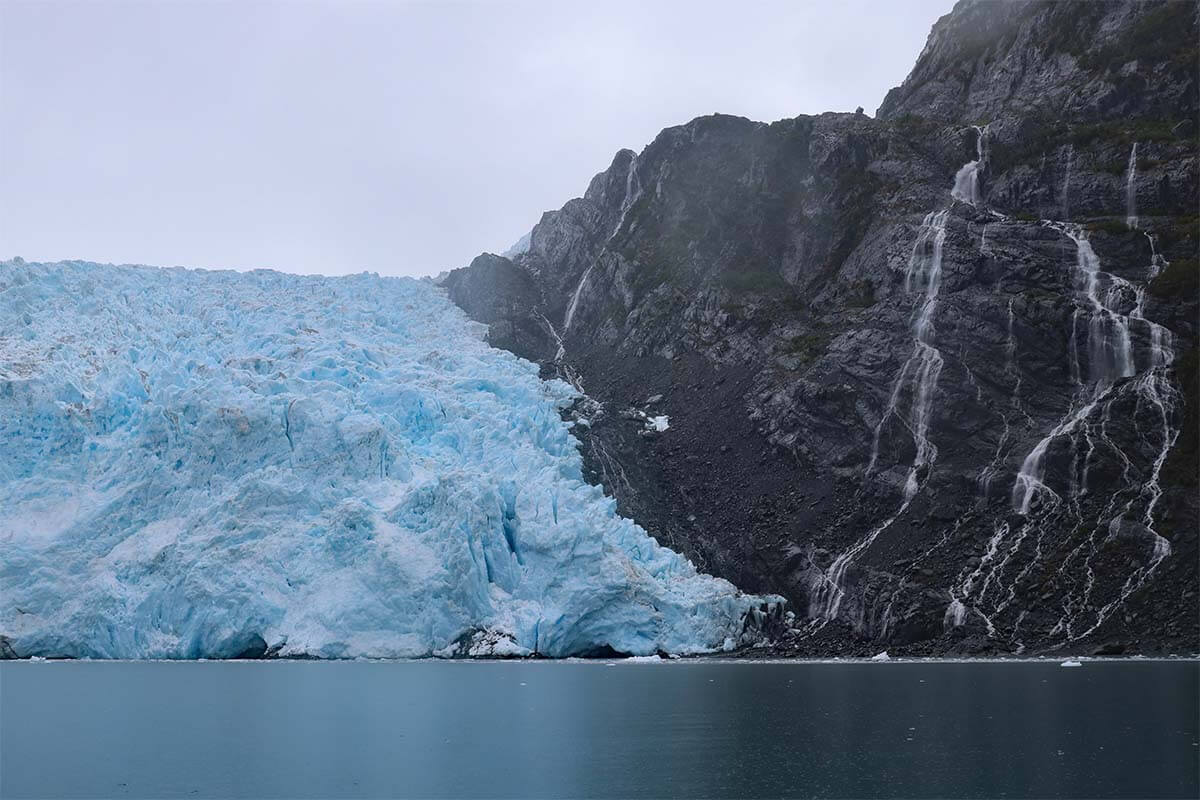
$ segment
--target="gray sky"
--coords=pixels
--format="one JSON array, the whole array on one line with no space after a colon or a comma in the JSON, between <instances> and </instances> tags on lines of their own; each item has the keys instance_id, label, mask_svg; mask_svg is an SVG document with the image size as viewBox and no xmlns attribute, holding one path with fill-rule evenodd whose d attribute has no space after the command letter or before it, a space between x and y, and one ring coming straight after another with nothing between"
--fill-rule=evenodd
<instances>
[{"instance_id":1,"label":"gray sky","mask_svg":"<svg viewBox=\"0 0 1200 800\"><path fill-rule=\"evenodd\" d=\"M822 2L387 2L0 2L0 258L67 259L232 268L270 267L291 272L425 274L464 265L482 251L502 252L534 224L542 213L578 195L622 146L640 150L664 127L717 111L768 121L808 113L874 108L911 68L932 24L954 0L826 0Z\"/></svg>"}]
</instances>

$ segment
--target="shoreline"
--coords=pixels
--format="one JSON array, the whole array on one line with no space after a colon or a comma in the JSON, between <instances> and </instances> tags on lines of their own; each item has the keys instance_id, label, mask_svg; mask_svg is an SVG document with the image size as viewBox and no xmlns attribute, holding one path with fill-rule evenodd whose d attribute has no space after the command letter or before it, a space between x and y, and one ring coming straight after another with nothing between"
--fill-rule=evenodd
<instances>
[{"instance_id":1,"label":"shoreline","mask_svg":"<svg viewBox=\"0 0 1200 800\"><path fill-rule=\"evenodd\" d=\"M636 656L612 659L566 658L462 658L454 659L423 657L402 659L372 658L339 659L309 658L231 659L128 659L27 657L0 661L0 666L22 663L54 664L75 663L104 664L283 664L287 663L368 664L566 664L608 666L627 664L740 664L773 665L792 664L807 665L902 664L970 664L974 663L1055 664L1071 661L1083 663L1147 663L1188 662L1200 664L1200 653L1185 655L1153 656L1070 656L1012 657L890 657L885 660L863 657L732 658L728 656L683 656L676 658L652 656Z\"/></svg>"}]
</instances>

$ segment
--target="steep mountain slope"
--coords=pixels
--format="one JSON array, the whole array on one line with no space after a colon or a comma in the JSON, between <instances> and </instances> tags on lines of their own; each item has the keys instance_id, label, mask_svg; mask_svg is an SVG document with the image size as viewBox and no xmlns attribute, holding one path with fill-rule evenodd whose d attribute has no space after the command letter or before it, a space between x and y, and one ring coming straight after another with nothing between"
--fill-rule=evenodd
<instances>
[{"instance_id":1,"label":"steep mountain slope","mask_svg":"<svg viewBox=\"0 0 1200 800\"><path fill-rule=\"evenodd\" d=\"M782 593L802 620L783 646L798 652L868 652L884 645L908 652L1193 651L1200 648L1197 612L1197 96L1197 6L1189 3L964 3L936 24L911 76L887 97L877 116L826 114L766 124L717 115L665 130L639 154L623 149L580 197L541 218L522 253L482 257L444 280L451 299L490 326L489 341L535 360L587 393L574 412L589 474L658 539L749 591Z\"/></svg>"},{"instance_id":2,"label":"steep mountain slope","mask_svg":"<svg viewBox=\"0 0 1200 800\"><path fill-rule=\"evenodd\" d=\"M480 330L428 283L366 275L337 278L105 266L78 262L42 265L0 262L0 656L186 658L273 654L332 658L476 655L570 655L708 651L755 638L764 602L696 569L614 512L614 502L583 481L578 447L558 413L576 394L566 383L540 381L534 366L484 344Z\"/></svg>"}]
</instances>

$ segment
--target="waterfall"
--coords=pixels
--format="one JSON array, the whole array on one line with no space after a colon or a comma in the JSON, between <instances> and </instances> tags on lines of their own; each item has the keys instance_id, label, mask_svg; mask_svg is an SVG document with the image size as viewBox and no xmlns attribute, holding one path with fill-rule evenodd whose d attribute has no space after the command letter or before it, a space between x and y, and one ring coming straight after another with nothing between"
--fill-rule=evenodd
<instances>
[{"instance_id":1,"label":"waterfall","mask_svg":"<svg viewBox=\"0 0 1200 800\"><path fill-rule=\"evenodd\" d=\"M1145 288L1137 291L1137 301L1130 315L1130 320L1136 320L1148 327L1149 355L1149 370L1140 377L1137 383L1137 392L1157 411L1160 418L1163 443L1153 465L1150 479L1142 491L1151 495L1144 512L1143 523L1153 531L1153 510L1162 494L1158 481L1162 466L1181 431L1171 428L1170 419L1175 409L1177 394L1169 379L1168 371L1175 359L1173 334L1168 328L1144 318ZM1154 245L1154 238L1147 232L1152 252L1149 273L1152 278L1167 264L1161 255L1157 254ZM1155 542L1156 553L1165 546L1164 558L1170 551L1170 544L1159 536L1160 541Z\"/></svg>"},{"instance_id":2,"label":"waterfall","mask_svg":"<svg viewBox=\"0 0 1200 800\"><path fill-rule=\"evenodd\" d=\"M962 601L984 618L993 634L999 615L1015 601L1017 590L1044 557L1043 542L1055 542L1057 566L1053 579L1067 588L1060 617L1050 634L1073 642L1092 633L1142 585L1171 553L1171 543L1155 530L1154 512L1161 495L1160 472L1180 433L1178 421L1180 397L1169 376L1174 357L1172 334L1167 328L1144 318L1145 290L1103 270L1080 226L1048 221L1044 224L1066 235L1077 247L1071 275L1077 296L1072 322L1072 369L1078 388L1064 417L1028 453L1013 484L1011 505L1026 520L1009 545L1009 528L999 529L979 569L951 591L952 599ZM1123 534L1132 521L1147 538L1145 562L1124 572L1122 583L1107 585L1110 597L1103 605L1096 595L1105 590L1105 573L1097 569L1103 543ZM1122 466L1121 477L1092 498L1100 504L1096 518L1085 512L1091 458L1103 449ZM1068 480L1061 495L1045 483L1046 455L1057 440L1069 446ZM1122 448L1107 432L1119 403L1131 413L1138 440ZM1148 350L1140 375L1130 337L1131 328L1144 331ZM1151 240L1150 276L1166 266ZM1086 336L1086 361L1079 365L1080 342ZM1048 501L1035 511L1033 501L1040 496ZM995 555L1003 544L1007 554L1000 560ZM1036 544L1031 553L1025 543L1031 537ZM1011 561L1016 576L1006 574ZM991 604L988 616L980 609Z\"/></svg>"},{"instance_id":3,"label":"waterfall","mask_svg":"<svg viewBox=\"0 0 1200 800\"><path fill-rule=\"evenodd\" d=\"M993 455L987 466L983 469L977 477L976 482L979 492L979 499L980 507L985 506L989 497L993 480L1000 471L1007 452L1011 430L1009 418L1005 412L1000 414L1003 428Z\"/></svg>"},{"instance_id":4,"label":"waterfall","mask_svg":"<svg viewBox=\"0 0 1200 800\"><path fill-rule=\"evenodd\" d=\"M963 624L970 614L979 617L991 638L1003 634L1021 650L1024 646L1017 638L1025 612L1015 613L1020 589L1033 581L1039 592L1048 579L1063 588L1061 615L1049 634L1070 643L1091 634L1148 580L1171 551L1171 543L1156 531L1154 513L1163 492L1160 482L1161 469L1180 434L1178 417L1181 399L1169 376L1174 357L1172 332L1144 317L1145 290L1103 270L1080 225L1043 221L1076 245L1070 273L1075 300L1069 356L1076 390L1064 415L1025 457L1012 486L1011 504L1023 519L1018 528L999 520L977 566L963 568L951 588L942 626L948 630ZM1139 532L1145 537L1144 560L1116 575L1099 567L1107 541ZM1092 459L1103 451L1121 467L1120 477L1089 496L1088 475ZM1046 483L1046 462L1051 449L1068 456L1066 478L1057 490ZM1131 414L1138 440L1123 446L1109 436L1110 423L1124 413ZM1010 303L1005 371L1016 363L1012 307ZM1151 276L1166 266L1151 239ZM1135 357L1130 332L1146 343L1145 356ZM1037 497L1045 501L1034 509Z\"/></svg>"},{"instance_id":5,"label":"waterfall","mask_svg":"<svg viewBox=\"0 0 1200 800\"><path fill-rule=\"evenodd\" d=\"M986 137L988 125L982 127L972 126L976 132L976 159L962 166L956 174L954 184L951 190L952 198L969 204L976 207L980 206L982 202L979 181L980 170L985 166L986 156Z\"/></svg>"},{"instance_id":6,"label":"waterfall","mask_svg":"<svg viewBox=\"0 0 1200 800\"><path fill-rule=\"evenodd\" d=\"M620 216L612 232L607 239L601 252L603 253L622 227L629 211L640 197L642 192L641 185L635 174L639 156L635 154L631 157L626 176L624 196L620 208ZM596 262L594 261L584 271L568 305L564 318L562 332L564 336L568 333L583 290ZM560 352L558 358L561 358L563 348L560 342Z\"/></svg>"},{"instance_id":7,"label":"waterfall","mask_svg":"<svg viewBox=\"0 0 1200 800\"><path fill-rule=\"evenodd\" d=\"M866 472L868 476L874 471L878 458L882 432L888 420L899 415L898 405L906 389L911 395L909 413L903 424L912 434L916 451L906 477L902 503L894 514L837 557L810 592L809 616L823 625L839 616L845 596L845 577L850 566L867 548L905 512L920 489L922 475L937 459L937 447L928 439L936 386L945 361L935 345L934 317L941 285L943 252L949 209L927 213L923 220L907 266L904 285L906 293L920 293L912 314L913 349L894 381L887 406L874 432L872 451ZM865 624L865 609L859 608L852 621L857 629Z\"/></svg>"},{"instance_id":8,"label":"waterfall","mask_svg":"<svg viewBox=\"0 0 1200 800\"><path fill-rule=\"evenodd\" d=\"M868 474L874 471L878 458L881 437L886 422L898 413L897 409L903 390L909 389L913 397L906 426L912 431L916 452L905 483L905 500L909 500L918 492L920 471L936 458L937 448L927 439L934 392L944 362L940 352L934 345L933 319L941 283L943 245L945 240L948 210L927 213L910 257L905 279L905 292L921 291L921 296L912 318L913 350L894 382L888 405L875 429L871 455L867 469Z\"/></svg>"},{"instance_id":9,"label":"waterfall","mask_svg":"<svg viewBox=\"0 0 1200 800\"><path fill-rule=\"evenodd\" d=\"M1073 143L1067 146L1067 156L1065 172L1063 182L1061 189L1060 202L1063 220L1070 220L1069 197L1069 189L1073 157Z\"/></svg>"},{"instance_id":10,"label":"waterfall","mask_svg":"<svg viewBox=\"0 0 1200 800\"><path fill-rule=\"evenodd\" d=\"M1013 411L1018 413L1024 417L1027 425L1033 425L1034 421L1023 406L1021 398L1023 381L1021 376L1017 354L1017 340L1015 334L1015 324L1016 316L1014 310L1015 298L1010 297L1007 306L1006 340L1005 349L1006 357L1005 374L1011 378L1013 383L1009 404Z\"/></svg>"},{"instance_id":11,"label":"waterfall","mask_svg":"<svg viewBox=\"0 0 1200 800\"><path fill-rule=\"evenodd\" d=\"M1011 374L1016 374L1016 342L1014 330L1015 325L1014 298L1010 296L1007 306L1006 343L1005 347L1006 357L1005 372ZM1016 384L1013 391L1015 396L1019 391L1020 379L1019 373L1016 377Z\"/></svg>"},{"instance_id":12,"label":"waterfall","mask_svg":"<svg viewBox=\"0 0 1200 800\"><path fill-rule=\"evenodd\" d=\"M953 599L948 606L944 616L943 627L948 630L952 628L959 627L965 622L966 612L966 608L962 602L957 599Z\"/></svg>"},{"instance_id":13,"label":"waterfall","mask_svg":"<svg viewBox=\"0 0 1200 800\"><path fill-rule=\"evenodd\" d=\"M554 357L555 362L561 362L562 358L565 353L565 345L560 335L557 331L554 326L544 314L536 311L536 314L547 328L552 337L555 341L556 345L556 353Z\"/></svg>"},{"instance_id":14,"label":"waterfall","mask_svg":"<svg viewBox=\"0 0 1200 800\"><path fill-rule=\"evenodd\" d=\"M914 339L913 350L894 382L888 405L876 428L868 474L874 469L878 456L881 433L887 420L898 413L897 408L903 389L910 388L912 399L906 427L912 431L916 452L907 474L902 504L897 511L835 560L810 599L810 616L827 621L837 617L845 594L844 585L846 571L857 556L868 548L907 508L919 490L921 472L936 459L937 449L928 438L933 398L944 360L934 344L933 317L941 284L942 256L949 210L928 213L924 219L910 258L905 277L905 292L920 292L921 296L913 314L912 330ZM860 627L864 620L861 612L855 622Z\"/></svg>"},{"instance_id":15,"label":"waterfall","mask_svg":"<svg viewBox=\"0 0 1200 800\"><path fill-rule=\"evenodd\" d=\"M1135 373L1128 315L1120 313L1120 304L1133 290L1131 284L1121 278L1101 271L1099 259L1078 226L1068 226L1063 231L1077 246L1076 285L1083 290L1087 302L1089 374L1091 381L1110 382L1119 378L1130 377Z\"/></svg>"},{"instance_id":16,"label":"waterfall","mask_svg":"<svg viewBox=\"0 0 1200 800\"><path fill-rule=\"evenodd\" d=\"M1023 461L1013 486L1012 495L1012 503L1015 510L1024 515L1028 515L1033 501L1039 492L1047 492L1057 500L1058 496L1043 481L1045 468L1044 461L1046 453L1051 443L1057 438L1074 433L1081 424L1085 422L1095 408L1099 398L1097 396L1075 409L1054 427L1047 436L1040 440Z\"/></svg>"},{"instance_id":17,"label":"waterfall","mask_svg":"<svg viewBox=\"0 0 1200 800\"><path fill-rule=\"evenodd\" d=\"M855 558L869 547L883 531L887 530L908 507L912 498L906 498L897 512L871 531L854 545L836 558L810 596L809 616L824 623L838 617L845 595L845 575ZM860 609L854 621L856 628L861 627L865 617L865 609Z\"/></svg>"},{"instance_id":18,"label":"waterfall","mask_svg":"<svg viewBox=\"0 0 1200 800\"><path fill-rule=\"evenodd\" d=\"M631 158L626 177L624 196L620 208L620 217L608 239L606 246L617 234L623 225L629 210L642 194L641 181L637 179L636 172L639 157L636 153Z\"/></svg>"},{"instance_id":19,"label":"waterfall","mask_svg":"<svg viewBox=\"0 0 1200 800\"><path fill-rule=\"evenodd\" d=\"M1171 551L1171 543L1155 530L1155 511L1163 492L1159 475L1179 434L1180 395L1172 383L1173 337L1168 329L1144 318L1145 289L1104 270L1081 225L1047 220L1042 223L1071 241L1070 284L1073 304L1068 361L1075 390L1063 415L1023 458L1012 483L1010 503L1019 516L997 521L979 564L964 566L950 587L943 623L947 631L978 618L991 637L1006 636L1022 651L1018 633L1025 616L1018 601L1029 586L1043 587L1048 580L1063 588L1062 616L1050 635L1076 641L1094 631L1146 582ZM915 446L898 509L837 557L809 586L810 631L840 618L867 635L886 635L888 610L881 629L875 613L882 600L848 585L852 568L903 515L920 492L939 453L928 435L942 358L936 344L934 321L938 303L948 209L924 217L905 274L904 291L916 295L911 317L912 351L894 379L886 408L876 426L866 475L877 472L885 428L904 426ZM1004 373L1012 378L1011 410L999 410L1005 428L991 464L979 475L986 503L988 484L1013 453L1016 414L1024 414L1029 428L1036 424L1023 407L1017 352L1015 303L1009 299ZM958 171L951 193L953 200L979 205L979 174L987 159L986 129L978 129L977 159ZM1143 535L1146 549L1138 562L1119 575L1101 567L1109 540ZM1120 473L1102 492L1088 490L1089 472L1102 456L1115 464ZM1064 217L1068 215L1074 147L1067 145L1059 199ZM1146 232L1151 249L1150 278L1167 268L1153 236ZM1131 423L1137 435L1133 443L1109 434ZM981 253L988 249L986 224L979 244ZM1046 473L1051 460L1057 466L1049 480ZM886 602L889 610L899 593L897 589ZM1136 166L1136 153L1130 153L1131 172ZM1067 459L1059 477L1058 458Z\"/></svg>"},{"instance_id":20,"label":"waterfall","mask_svg":"<svg viewBox=\"0 0 1200 800\"><path fill-rule=\"evenodd\" d=\"M1000 551L1000 547L1010 532L1010 524L1006 521L997 521L993 528L993 534L978 565L972 571L968 565L959 572L958 584L949 591L951 601L943 620L944 629L950 622L955 627L960 626L966 619L968 607L967 601L975 594L982 596L991 585ZM989 636L995 635L995 627L990 617L976 605L970 605L970 610L974 612L983 620ZM982 587L976 592L977 583Z\"/></svg>"},{"instance_id":21,"label":"waterfall","mask_svg":"<svg viewBox=\"0 0 1200 800\"><path fill-rule=\"evenodd\" d=\"M1059 437L1071 435L1086 421L1100 400L1116 380L1132 376L1136 370L1129 327L1131 315L1120 313L1121 302L1134 290L1128 282L1100 270L1100 262L1080 226L1057 223L1048 224L1076 243L1076 257L1072 276L1076 289L1083 294L1083 302L1076 309L1072 318L1071 352L1073 377L1081 385L1079 402L1030 452L1023 462L1013 486L1012 499L1014 508L1023 514L1028 514L1034 499L1042 491L1053 493L1044 483L1045 455L1051 443ZM1078 355L1078 328L1080 319L1085 320L1087 341L1087 379L1085 383Z\"/></svg>"},{"instance_id":22,"label":"waterfall","mask_svg":"<svg viewBox=\"0 0 1200 800\"><path fill-rule=\"evenodd\" d=\"M933 397L943 364L941 353L934 345L933 315L936 308L941 279L942 254L948 211L944 210L926 218L927 230L931 233L929 251L922 253L918 262L916 251L910 261L906 284L911 291L914 283L923 283L925 289L913 327L915 344L913 356L916 360L911 420L917 451L906 482L905 497L909 501L919 489L918 481L919 471L936 459L937 449L928 439Z\"/></svg>"},{"instance_id":23,"label":"waterfall","mask_svg":"<svg viewBox=\"0 0 1200 800\"><path fill-rule=\"evenodd\" d=\"M1132 145L1127 168L1126 197L1127 216L1126 220L1127 226L1131 229L1138 229L1138 219L1136 209L1136 177L1138 144L1136 140Z\"/></svg>"},{"instance_id":24,"label":"waterfall","mask_svg":"<svg viewBox=\"0 0 1200 800\"><path fill-rule=\"evenodd\" d=\"M1158 276L1167 265L1163 256L1157 253L1157 237L1146 231L1145 235L1149 243L1151 251L1151 263L1147 278L1152 279Z\"/></svg>"},{"instance_id":25,"label":"waterfall","mask_svg":"<svg viewBox=\"0 0 1200 800\"><path fill-rule=\"evenodd\" d=\"M569 330L574 315L580 299L582 291L594 266L594 262L583 273L569 304L564 318L563 327L564 336Z\"/></svg>"}]
</instances>

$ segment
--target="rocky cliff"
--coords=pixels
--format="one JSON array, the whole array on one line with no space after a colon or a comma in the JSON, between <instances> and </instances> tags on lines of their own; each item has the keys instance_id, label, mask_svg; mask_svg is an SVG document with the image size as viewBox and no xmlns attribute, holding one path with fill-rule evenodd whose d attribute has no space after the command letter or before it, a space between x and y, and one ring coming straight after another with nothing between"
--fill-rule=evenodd
<instances>
[{"instance_id":1,"label":"rocky cliff","mask_svg":"<svg viewBox=\"0 0 1200 800\"><path fill-rule=\"evenodd\" d=\"M444 280L451 299L489 326L491 342L538 362L588 394L573 412L590 475L660 541L747 590L787 596L796 620L778 647L799 653L906 652L1193 652L1200 648L1197 612L1197 214L1197 6L1192 3L962 3L937 22L910 76L887 96L876 117L828 113L765 124L718 114L665 130L639 154L623 149L580 197L545 215L511 259L486 254Z\"/></svg>"}]
</instances>

